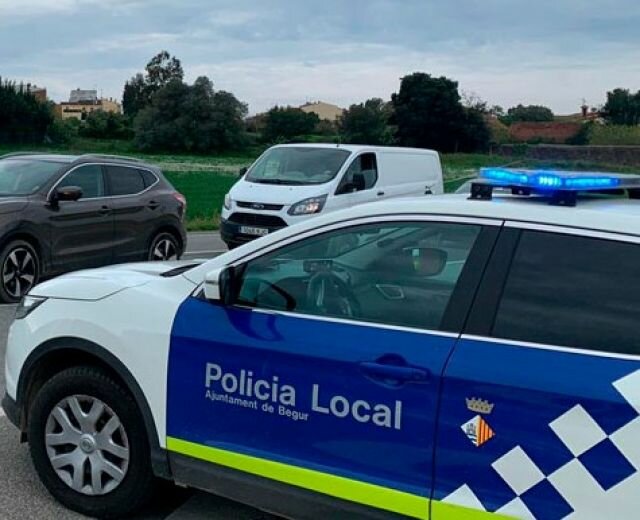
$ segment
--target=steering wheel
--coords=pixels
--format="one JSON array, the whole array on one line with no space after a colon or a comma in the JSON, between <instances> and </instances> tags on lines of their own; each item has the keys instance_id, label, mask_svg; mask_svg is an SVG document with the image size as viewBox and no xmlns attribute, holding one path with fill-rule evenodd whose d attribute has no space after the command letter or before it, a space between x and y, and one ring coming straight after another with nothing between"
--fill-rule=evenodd
<instances>
[{"instance_id":1,"label":"steering wheel","mask_svg":"<svg viewBox=\"0 0 640 520\"><path fill-rule=\"evenodd\" d=\"M307 310L315 314L342 317L357 317L360 313L361 308L359 303L348 284L333 272L325 270L326 271L320 271L312 275L308 283L306 294Z\"/></svg>"}]
</instances>

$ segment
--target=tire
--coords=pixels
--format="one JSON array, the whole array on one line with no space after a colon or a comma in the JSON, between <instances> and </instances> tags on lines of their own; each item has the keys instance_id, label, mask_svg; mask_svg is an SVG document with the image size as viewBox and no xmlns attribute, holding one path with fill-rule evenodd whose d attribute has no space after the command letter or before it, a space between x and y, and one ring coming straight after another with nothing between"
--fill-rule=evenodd
<instances>
[{"instance_id":1,"label":"tire","mask_svg":"<svg viewBox=\"0 0 640 520\"><path fill-rule=\"evenodd\" d=\"M37 253L31 244L23 240L15 240L10 242L4 247L0 253L0 300L4 303L17 303L27 291L37 284L40 276L41 268L41 262Z\"/></svg>"},{"instance_id":2,"label":"tire","mask_svg":"<svg viewBox=\"0 0 640 520\"><path fill-rule=\"evenodd\" d=\"M125 388L104 371L96 367L80 366L64 370L47 381L38 392L29 410L28 435L31 457L41 480L51 495L66 507L88 516L107 519L124 517L133 514L147 503L153 491L154 483L147 433L138 406ZM81 415L73 401L80 406ZM121 470L114 472L113 466Z\"/></svg>"},{"instance_id":3,"label":"tire","mask_svg":"<svg viewBox=\"0 0 640 520\"><path fill-rule=\"evenodd\" d=\"M151 242L147 257L147 260L152 261L159 261L176 260L180 259L181 253L179 242L174 235L168 232L159 232Z\"/></svg>"}]
</instances>

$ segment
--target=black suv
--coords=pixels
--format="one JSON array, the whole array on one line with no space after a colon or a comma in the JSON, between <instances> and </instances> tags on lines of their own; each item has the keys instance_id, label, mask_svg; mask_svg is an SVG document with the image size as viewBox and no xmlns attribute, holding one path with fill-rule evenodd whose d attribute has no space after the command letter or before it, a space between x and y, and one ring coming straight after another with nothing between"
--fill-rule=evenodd
<instances>
[{"instance_id":1,"label":"black suv","mask_svg":"<svg viewBox=\"0 0 640 520\"><path fill-rule=\"evenodd\" d=\"M84 155L78 156L17 153L0 156L0 301L16 302L40 279L65 272L127 261L178 259L186 247L186 235L183 223L186 207L185 198L173 188L158 168L135 159L104 155Z\"/></svg>"}]
</instances>

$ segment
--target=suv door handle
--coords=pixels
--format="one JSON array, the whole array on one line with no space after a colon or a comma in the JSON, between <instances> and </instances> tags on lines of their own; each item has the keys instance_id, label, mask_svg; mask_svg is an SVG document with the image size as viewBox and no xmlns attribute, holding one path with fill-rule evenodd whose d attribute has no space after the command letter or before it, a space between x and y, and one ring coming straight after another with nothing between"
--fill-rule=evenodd
<instances>
[{"instance_id":1,"label":"suv door handle","mask_svg":"<svg viewBox=\"0 0 640 520\"><path fill-rule=\"evenodd\" d=\"M393 385L398 385L406 383L425 383L429 381L430 377L429 371L422 369L409 366L401 366L377 362L363 362L359 365L363 373L374 380Z\"/></svg>"},{"instance_id":2,"label":"suv door handle","mask_svg":"<svg viewBox=\"0 0 640 520\"><path fill-rule=\"evenodd\" d=\"M104 216L109 215L111 212L111 208L110 208L107 206L103 205L98 211L99 215Z\"/></svg>"},{"instance_id":3,"label":"suv door handle","mask_svg":"<svg viewBox=\"0 0 640 520\"><path fill-rule=\"evenodd\" d=\"M150 201L147 206L149 209L153 210L157 209L160 205L158 202L154 201Z\"/></svg>"}]
</instances>

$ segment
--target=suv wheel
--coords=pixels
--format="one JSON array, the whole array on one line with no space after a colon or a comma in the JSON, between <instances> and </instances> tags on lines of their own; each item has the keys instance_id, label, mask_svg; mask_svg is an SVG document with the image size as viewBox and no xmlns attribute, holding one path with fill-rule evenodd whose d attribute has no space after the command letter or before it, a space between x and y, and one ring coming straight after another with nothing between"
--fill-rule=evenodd
<instances>
[{"instance_id":1,"label":"suv wheel","mask_svg":"<svg viewBox=\"0 0 640 520\"><path fill-rule=\"evenodd\" d=\"M44 384L36 396L29 412L28 437L34 466L47 489L57 500L69 508L89 516L103 518L118 518L129 515L144 505L151 495L154 480L151 467L147 434L137 406L127 391L104 371L93 367L75 367L60 372Z\"/></svg>"},{"instance_id":2,"label":"suv wheel","mask_svg":"<svg viewBox=\"0 0 640 520\"><path fill-rule=\"evenodd\" d=\"M162 232L155 237L151 243L148 255L148 260L153 261L157 261L178 260L180 256L180 248L177 239L170 233L166 232Z\"/></svg>"},{"instance_id":3,"label":"suv wheel","mask_svg":"<svg viewBox=\"0 0 640 520\"><path fill-rule=\"evenodd\" d=\"M28 242L21 240L15 240L6 245L0 253L0 300L5 303L17 303L38 281L40 273L40 261L36 252L32 246Z\"/></svg>"}]
</instances>

